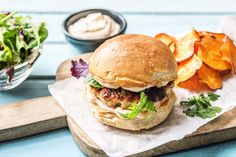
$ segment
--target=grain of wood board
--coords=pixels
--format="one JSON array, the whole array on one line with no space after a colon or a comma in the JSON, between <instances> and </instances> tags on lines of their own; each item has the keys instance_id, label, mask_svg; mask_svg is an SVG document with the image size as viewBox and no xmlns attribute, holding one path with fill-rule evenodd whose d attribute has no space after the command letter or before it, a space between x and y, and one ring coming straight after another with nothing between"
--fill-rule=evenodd
<instances>
[{"instance_id":1,"label":"grain of wood board","mask_svg":"<svg viewBox=\"0 0 236 157\"><path fill-rule=\"evenodd\" d=\"M21 0L21 2L16 5L15 1L6 0L1 2L1 8L8 10L6 11L13 10L33 12L37 12L37 11L42 13L47 12L54 12L56 13L77 11L79 10L91 8L107 8L121 12L150 12L167 13L171 12L176 13L192 13L190 12L198 13L207 12L205 13L224 12L235 12L236 1L232 0L228 0L224 3L222 3L222 0L215 0L211 3L204 0L197 0L199 1L191 0L183 0L179 1L173 0L158 1L154 0L128 0L130 1L124 0L114 1L106 0L102 1L86 0L87 3L76 0L57 0L56 4L55 1L41 0L36 0L32 1L28 0Z\"/></svg>"},{"instance_id":2,"label":"grain of wood board","mask_svg":"<svg viewBox=\"0 0 236 157\"><path fill-rule=\"evenodd\" d=\"M160 14L157 12L160 11L156 8L155 12L148 12L148 8L145 8L145 13L138 13L130 11L126 8L127 12L124 12L123 14L127 21L128 25L126 33L138 33L153 36L158 33L163 32L173 35L191 30L192 26L199 30L219 31L217 26L219 21L223 16L232 14L233 13L227 10L221 12L217 12L217 14L213 14L215 8L210 8L209 10L213 9L211 14L191 14L193 13L179 14L172 13ZM45 7L39 7L43 2L36 5L30 4L26 7L24 6L20 7L15 5L13 6L17 8L15 10L21 9L23 12L18 12L24 16L28 15L32 16L32 20L36 22L45 21L50 34L44 45L44 52L36 63L33 71L30 78L45 76L54 76L56 70L59 65L65 58L69 58L76 55L82 53L82 51L73 47L66 41L64 36L62 32L62 22L70 13L66 12L62 12L58 14L53 13L53 11L49 12L44 12ZM4 1L0 3L3 8L10 6L11 1ZM67 3L67 5L72 5L75 1L69 2L62 0L55 5ZM31 9L31 5L36 8L32 12L26 9ZM44 65L50 66L50 68L46 68ZM26 0L22 0L22 4L25 5L24 1ZM49 5L47 7L55 8ZM55 58L52 60L47 58ZM28 11L24 12L24 9ZM31 3L31 1L28 2Z\"/></svg>"},{"instance_id":3,"label":"grain of wood board","mask_svg":"<svg viewBox=\"0 0 236 157\"><path fill-rule=\"evenodd\" d=\"M163 32L172 34L179 33L190 30L194 27L197 29L202 29L206 30L217 31L218 28L216 27L218 24L220 19L224 16L229 14L218 14L213 16L211 15L203 14L198 15L186 14L181 15L175 14L172 15L153 14L148 15L144 14L129 14L125 13L121 15L123 15L127 21L128 25L126 33L141 33L153 36L159 32ZM48 14L30 13L21 13L21 15L26 16L28 15L31 16L33 21L38 22L44 21L47 25L50 34L45 42L51 44L54 43L65 44L66 40L62 31L62 24L63 22L69 14L65 13L61 14L54 14L46 13Z\"/></svg>"},{"instance_id":4,"label":"grain of wood board","mask_svg":"<svg viewBox=\"0 0 236 157\"><path fill-rule=\"evenodd\" d=\"M23 137L56 129L68 126L71 132L74 139L79 146L84 152L90 156L106 156L105 152L104 152L97 146L95 142L91 140L75 122L68 116L64 112L53 98L49 96L40 98L27 100L20 102L7 105L0 107L0 141L4 141L18 138ZM203 126L193 133L180 140L170 142L150 150L137 154L131 155L136 157L141 156L150 156L163 154L177 151L201 146L224 141L236 138L236 119L234 115L236 115L236 108L232 110L225 113L219 117ZM91 54L89 53L65 61L60 65L57 71L56 78L58 80L62 80L66 78L70 77L70 61L73 59L77 59L82 58L87 62Z\"/></svg>"},{"instance_id":5,"label":"grain of wood board","mask_svg":"<svg viewBox=\"0 0 236 157\"><path fill-rule=\"evenodd\" d=\"M130 33L147 34L146 35L154 36L158 33L163 32L173 35L179 34L190 31L193 27L198 30L219 31L217 26L221 18L226 15L231 13L219 13L213 16L208 14L169 14L165 15L161 14L137 14L123 13L124 16L128 22L128 26L126 32L127 34ZM47 23L47 27L50 33L50 34L44 45L44 52L36 63L33 71L30 78L37 77L54 76L57 68L62 61L66 58L70 58L76 55L83 53L80 49L74 48L70 43L66 42L65 38L62 32L62 21L70 14L66 13L57 14L49 13L42 14L37 12L34 13L30 12L31 13L26 12L21 15L31 15L34 22L44 21ZM44 65L50 66L50 68L46 68ZM47 59L49 58L54 58L53 60Z\"/></svg>"}]
</instances>

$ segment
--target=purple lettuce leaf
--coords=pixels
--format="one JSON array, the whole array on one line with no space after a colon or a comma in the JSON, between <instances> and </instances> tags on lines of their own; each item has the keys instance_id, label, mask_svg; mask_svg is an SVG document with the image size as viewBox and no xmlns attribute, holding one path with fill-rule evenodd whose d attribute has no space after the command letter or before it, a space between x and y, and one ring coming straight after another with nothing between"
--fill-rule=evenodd
<instances>
[{"instance_id":1,"label":"purple lettuce leaf","mask_svg":"<svg viewBox=\"0 0 236 157\"><path fill-rule=\"evenodd\" d=\"M164 88L162 87L160 88L156 87L153 87L149 88L149 89L145 91L145 93L151 101L156 102L161 100L166 96L166 92Z\"/></svg>"},{"instance_id":2,"label":"purple lettuce leaf","mask_svg":"<svg viewBox=\"0 0 236 157\"><path fill-rule=\"evenodd\" d=\"M77 79L81 77L86 77L86 76L88 73L88 64L84 61L81 59L78 60L80 61L73 60L71 61L72 65L71 70L70 68L71 74L71 75L77 78Z\"/></svg>"},{"instance_id":3,"label":"purple lettuce leaf","mask_svg":"<svg viewBox=\"0 0 236 157\"><path fill-rule=\"evenodd\" d=\"M7 69L6 73L8 77L7 83L10 84L11 84L11 82L13 78L15 70L14 67L11 67L7 68Z\"/></svg>"}]
</instances>

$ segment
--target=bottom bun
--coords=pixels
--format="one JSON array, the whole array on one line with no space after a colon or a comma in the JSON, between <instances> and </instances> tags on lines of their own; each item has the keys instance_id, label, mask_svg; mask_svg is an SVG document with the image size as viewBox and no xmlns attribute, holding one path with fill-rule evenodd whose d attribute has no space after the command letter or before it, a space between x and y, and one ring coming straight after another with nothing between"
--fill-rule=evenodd
<instances>
[{"instance_id":1,"label":"bottom bun","mask_svg":"<svg viewBox=\"0 0 236 157\"><path fill-rule=\"evenodd\" d=\"M135 131L144 129L148 129L156 126L162 122L167 118L173 107L175 103L176 99L176 97L173 91L172 91L168 97L168 99L164 102L157 108L157 112L149 112L148 115L149 116L144 119L141 119L137 118L129 120L130 119L124 119L119 117L114 113L107 111L102 108L95 103L96 102L100 101L99 99L95 99L97 100L92 102L90 107L92 112L97 119L102 123L106 125L111 126L122 129Z\"/></svg>"}]
</instances>

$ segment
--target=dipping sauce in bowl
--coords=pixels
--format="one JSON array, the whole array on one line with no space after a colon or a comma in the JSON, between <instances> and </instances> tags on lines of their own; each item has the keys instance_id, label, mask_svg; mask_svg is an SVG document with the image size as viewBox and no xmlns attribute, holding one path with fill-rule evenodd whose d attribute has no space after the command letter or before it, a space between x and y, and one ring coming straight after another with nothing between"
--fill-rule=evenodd
<instances>
[{"instance_id":1,"label":"dipping sauce in bowl","mask_svg":"<svg viewBox=\"0 0 236 157\"><path fill-rule=\"evenodd\" d=\"M101 39L106 38L112 36L116 34L120 31L120 25L107 15L103 15L102 13L98 12L97 13L93 13L89 14L85 17L80 19L76 22L73 24L69 26L68 31L71 35L75 37L75 38L88 40Z\"/></svg>"},{"instance_id":2,"label":"dipping sauce in bowl","mask_svg":"<svg viewBox=\"0 0 236 157\"><path fill-rule=\"evenodd\" d=\"M90 10L86 10L80 11L68 16L64 21L63 24L63 31L66 38L75 48L77 48L80 53L88 52L92 52L93 51L101 44L106 40L124 33L127 27L127 23L124 17L119 13L111 10L99 9L88 9Z\"/></svg>"}]
</instances>

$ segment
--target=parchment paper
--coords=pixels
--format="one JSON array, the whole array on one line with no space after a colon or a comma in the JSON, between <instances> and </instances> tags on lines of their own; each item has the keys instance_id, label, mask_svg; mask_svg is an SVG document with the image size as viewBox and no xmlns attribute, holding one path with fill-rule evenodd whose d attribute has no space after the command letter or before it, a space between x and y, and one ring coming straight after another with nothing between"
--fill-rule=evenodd
<instances>
[{"instance_id":1,"label":"parchment paper","mask_svg":"<svg viewBox=\"0 0 236 157\"><path fill-rule=\"evenodd\" d=\"M175 88L174 90L177 96L177 101L173 110L166 121L156 127L152 129L140 132L132 132L124 131L104 125L97 121L90 112L89 107L88 109L89 104L86 100L83 87L83 80L81 79L70 78L65 80L61 81L49 86L49 89L51 93L65 111L80 127L107 155L120 157L129 155L145 151L171 141L176 140L182 139L186 135L191 133L201 126L213 119L208 119L204 120L199 118L194 118L188 117L183 114L183 108L179 104L180 101L188 98L196 94L180 88ZM233 108L236 104L236 76L234 76L224 81L224 85L222 89L215 92L220 95L220 99L212 105L223 107L223 110L218 116L224 112Z\"/></svg>"}]
</instances>

